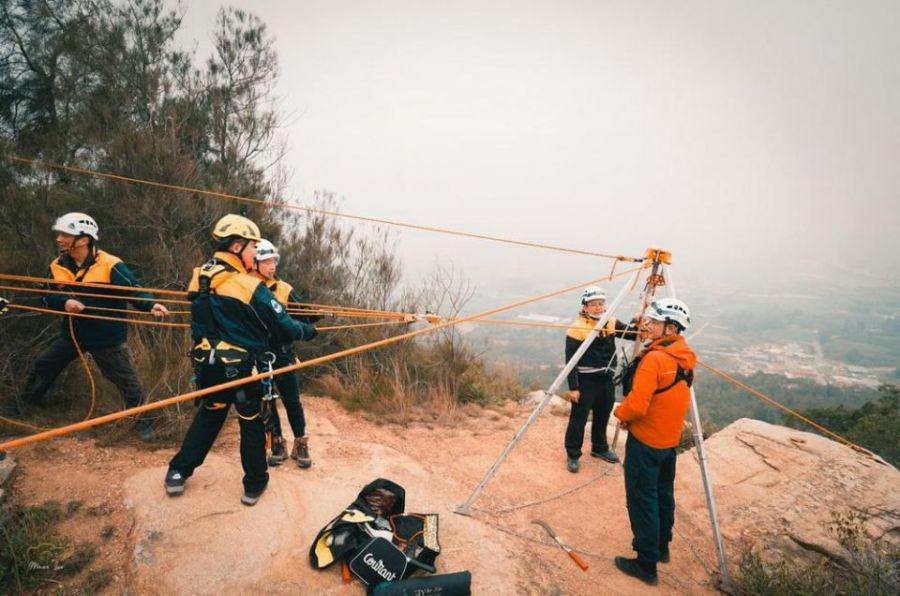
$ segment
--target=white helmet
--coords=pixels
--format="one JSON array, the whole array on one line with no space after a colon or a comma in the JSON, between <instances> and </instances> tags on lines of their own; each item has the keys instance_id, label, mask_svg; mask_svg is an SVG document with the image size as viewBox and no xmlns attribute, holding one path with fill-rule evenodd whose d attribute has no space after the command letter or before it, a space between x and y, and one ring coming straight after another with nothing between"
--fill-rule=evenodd
<instances>
[{"instance_id":1,"label":"white helmet","mask_svg":"<svg viewBox=\"0 0 900 596\"><path fill-rule=\"evenodd\" d=\"M581 298L581 304L584 305L593 300L606 300L606 295L604 291L601 287L594 285L587 287L583 292Z\"/></svg>"},{"instance_id":2,"label":"white helmet","mask_svg":"<svg viewBox=\"0 0 900 596\"><path fill-rule=\"evenodd\" d=\"M674 323L684 330L690 328L690 311L685 303L675 298L665 298L653 302L648 308L645 314L647 318L668 323Z\"/></svg>"},{"instance_id":3,"label":"white helmet","mask_svg":"<svg viewBox=\"0 0 900 596\"><path fill-rule=\"evenodd\" d=\"M52 231L68 234L75 236L88 235L95 241L99 240L98 235L99 227L93 218L85 213L76 212L72 212L59 217L51 228Z\"/></svg>"},{"instance_id":4,"label":"white helmet","mask_svg":"<svg viewBox=\"0 0 900 596\"><path fill-rule=\"evenodd\" d=\"M258 262L274 258L277 265L280 258L280 255L277 248L267 239L263 239L258 242L255 260Z\"/></svg>"}]
</instances>

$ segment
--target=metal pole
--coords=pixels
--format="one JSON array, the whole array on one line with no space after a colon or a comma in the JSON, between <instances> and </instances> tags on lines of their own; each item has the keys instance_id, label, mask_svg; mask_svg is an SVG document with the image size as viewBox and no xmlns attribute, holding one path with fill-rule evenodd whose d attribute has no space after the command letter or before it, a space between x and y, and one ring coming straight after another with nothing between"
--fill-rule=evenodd
<instances>
[{"instance_id":1,"label":"metal pole","mask_svg":"<svg viewBox=\"0 0 900 596\"><path fill-rule=\"evenodd\" d=\"M716 546L718 563L723 587L725 591L730 592L731 588L730 576L728 568L723 538L719 524L716 504L708 469L708 460L705 450L701 424L695 392L691 386L689 413L692 425L692 434L698 456L698 460L707 503L708 511L714 539ZM676 293L669 266L667 274L671 297L676 298Z\"/></svg>"},{"instance_id":2,"label":"metal pole","mask_svg":"<svg viewBox=\"0 0 900 596\"><path fill-rule=\"evenodd\" d=\"M530 426L549 402L557 388L577 364L584 353L601 330L606 324L610 317L628 293L630 288L639 278L641 270L635 271L634 277L630 283L624 285L607 310L556 378L546 390L543 398L517 432L501 454L493 464L464 503L456 508L454 512L460 514L467 514L471 506L498 470L509 454L522 438Z\"/></svg>"},{"instance_id":3,"label":"metal pole","mask_svg":"<svg viewBox=\"0 0 900 596\"><path fill-rule=\"evenodd\" d=\"M692 422L694 443L697 450L699 465L708 507L709 516L717 551L718 564L722 581L722 586L727 592L731 592L731 584L723 540L718 520L716 504L708 471L707 457L705 451L700 420L694 388L690 388L690 406L689 410Z\"/></svg>"}]
</instances>

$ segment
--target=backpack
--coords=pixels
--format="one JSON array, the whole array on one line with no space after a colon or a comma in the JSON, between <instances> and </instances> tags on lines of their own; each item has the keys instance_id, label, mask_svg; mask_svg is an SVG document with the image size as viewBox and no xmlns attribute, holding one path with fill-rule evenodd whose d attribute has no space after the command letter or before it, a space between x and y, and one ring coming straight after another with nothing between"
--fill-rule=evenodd
<instances>
[{"instance_id":1,"label":"backpack","mask_svg":"<svg viewBox=\"0 0 900 596\"><path fill-rule=\"evenodd\" d=\"M633 387L633 380L638 366L643 355L637 357L623 368L619 382L621 382L623 392L623 396L627 396L631 391ZM675 379L669 384L664 387L655 390L654 395L665 392L673 387L678 383L682 381L686 382L688 387L692 386L694 375L693 370L686 370L677 364ZM668 340L659 343L650 350L655 349L658 347L665 347L672 344L675 340Z\"/></svg>"},{"instance_id":2,"label":"backpack","mask_svg":"<svg viewBox=\"0 0 900 596\"><path fill-rule=\"evenodd\" d=\"M372 561L378 561L384 566L375 570L383 577L393 574L399 579L407 576L419 568L434 573L434 562L440 551L438 539L438 514L403 514L405 503L405 489L391 480L380 478L364 486L355 500L341 513L320 530L310 548L309 555L311 566L315 569L324 569L339 561L349 562L357 560L356 569L362 569ZM368 583L370 579L352 568L358 576ZM390 549L395 549L400 556L396 556Z\"/></svg>"}]
</instances>

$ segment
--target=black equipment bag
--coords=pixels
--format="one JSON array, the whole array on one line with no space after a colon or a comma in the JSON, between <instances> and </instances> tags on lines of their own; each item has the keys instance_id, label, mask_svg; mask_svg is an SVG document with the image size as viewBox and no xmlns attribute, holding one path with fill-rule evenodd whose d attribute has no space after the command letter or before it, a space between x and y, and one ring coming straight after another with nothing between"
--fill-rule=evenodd
<instances>
[{"instance_id":1,"label":"black equipment bag","mask_svg":"<svg viewBox=\"0 0 900 596\"><path fill-rule=\"evenodd\" d=\"M376 585L369 590L370 596L471 596L471 574L467 571L453 573L413 578L394 582L384 582Z\"/></svg>"},{"instance_id":2,"label":"black equipment bag","mask_svg":"<svg viewBox=\"0 0 900 596\"><path fill-rule=\"evenodd\" d=\"M354 557L364 545L371 541L372 536L366 529L367 524L389 531L391 526L385 520L393 515L401 514L405 506L405 489L391 480L379 478L364 487L353 502L339 515L330 521L317 535L309 551L310 564L316 569L323 569L340 560L348 560Z\"/></svg>"},{"instance_id":3,"label":"black equipment bag","mask_svg":"<svg viewBox=\"0 0 900 596\"><path fill-rule=\"evenodd\" d=\"M389 521L393 534L393 542L406 556L410 565L407 569L406 575L413 573L417 567L431 573L435 572L434 563L441 549L438 539L438 514L426 514L410 513L391 516Z\"/></svg>"},{"instance_id":4,"label":"black equipment bag","mask_svg":"<svg viewBox=\"0 0 900 596\"><path fill-rule=\"evenodd\" d=\"M407 564L407 556L384 537L375 537L367 544L362 547L356 555L349 561L349 569L366 584L371 586L384 582L393 582L402 578L406 572Z\"/></svg>"}]
</instances>

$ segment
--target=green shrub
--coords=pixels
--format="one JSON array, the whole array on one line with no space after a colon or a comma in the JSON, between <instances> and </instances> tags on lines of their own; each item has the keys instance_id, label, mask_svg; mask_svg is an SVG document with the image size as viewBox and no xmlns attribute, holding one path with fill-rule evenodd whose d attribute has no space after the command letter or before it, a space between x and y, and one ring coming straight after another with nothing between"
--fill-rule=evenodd
<instances>
[{"instance_id":1,"label":"green shrub","mask_svg":"<svg viewBox=\"0 0 900 596\"><path fill-rule=\"evenodd\" d=\"M54 524L62 518L62 509L58 502L49 502L40 507L14 507L7 518L0 524L0 582L0 592L5 594L18 593L36 588L43 580L56 574L60 558L69 546L67 541L55 535L53 531Z\"/></svg>"},{"instance_id":2,"label":"green shrub","mask_svg":"<svg viewBox=\"0 0 900 596\"><path fill-rule=\"evenodd\" d=\"M827 559L815 562L783 561L772 564L765 564L757 553L748 548L742 553L734 588L738 596L791 596L801 594L824 594L880 596L893 596L900 593L900 545L890 543L882 539L868 538L863 526L865 519L859 512L848 513L835 513L833 523L829 530L846 552L846 556L839 559Z\"/></svg>"}]
</instances>

